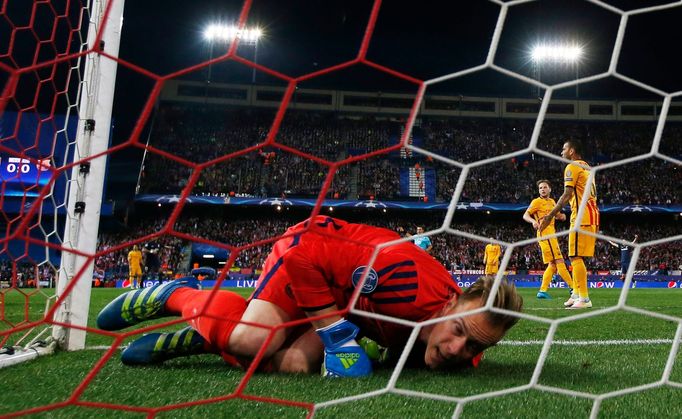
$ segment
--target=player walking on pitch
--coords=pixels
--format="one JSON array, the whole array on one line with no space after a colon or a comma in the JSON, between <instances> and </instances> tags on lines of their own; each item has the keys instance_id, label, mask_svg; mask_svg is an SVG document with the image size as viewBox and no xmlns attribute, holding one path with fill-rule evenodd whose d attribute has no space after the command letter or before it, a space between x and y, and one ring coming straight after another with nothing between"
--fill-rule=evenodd
<instances>
[{"instance_id":1,"label":"player walking on pitch","mask_svg":"<svg viewBox=\"0 0 682 419\"><path fill-rule=\"evenodd\" d=\"M537 299L551 299L550 295L547 291L553 275L558 272L561 277L569 286L569 299L573 294L573 281L567 269L556 237L540 240L539 243L543 260L547 267L543 275L541 287L537 295ZM539 197L532 200L528 208L523 215L523 219L532 225L537 232L537 237L540 238L550 235L555 234L554 219L551 220L549 225L543 230L538 230L540 220L552 210L556 206L556 202L550 197L551 191L551 185L548 180L544 179L537 182ZM556 215L556 219L562 221L566 220L566 216L559 211Z\"/></svg>"},{"instance_id":2,"label":"player walking on pitch","mask_svg":"<svg viewBox=\"0 0 682 419\"><path fill-rule=\"evenodd\" d=\"M569 236L569 247L568 253L573 270L573 283L579 295L573 295L565 304L568 309L577 309L592 308L587 286L587 269L583 258L594 256L596 237L581 232L598 233L600 217L596 199L596 186L594 182L588 184L590 166L582 158L582 147L576 140L568 140L563 145L561 154L563 158L573 161L564 168L564 192L555 206L540 222L538 230L542 231L549 226L555 216L570 201L571 213L570 226L571 230L577 225L579 231L570 231ZM580 204L585 194L587 194L586 207L582 219L577 219Z\"/></svg>"},{"instance_id":3,"label":"player walking on pitch","mask_svg":"<svg viewBox=\"0 0 682 419\"><path fill-rule=\"evenodd\" d=\"M484 266L485 264L484 273L486 275L493 275L497 274L499 267L499 259L501 255L501 248L499 244L493 243L492 239L491 237L491 242L485 246L484 255Z\"/></svg>"},{"instance_id":4,"label":"player walking on pitch","mask_svg":"<svg viewBox=\"0 0 682 419\"><path fill-rule=\"evenodd\" d=\"M137 245L134 245L132 250L128 253L129 273L130 288L135 289L140 288L142 273L141 260L142 262L142 254Z\"/></svg>"}]
</instances>

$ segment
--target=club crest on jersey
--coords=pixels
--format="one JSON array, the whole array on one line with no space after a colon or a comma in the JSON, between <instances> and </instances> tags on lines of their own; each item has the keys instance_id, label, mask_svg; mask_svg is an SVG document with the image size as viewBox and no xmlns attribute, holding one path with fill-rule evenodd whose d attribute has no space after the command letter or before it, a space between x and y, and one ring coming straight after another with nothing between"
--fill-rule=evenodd
<instances>
[{"instance_id":1,"label":"club crest on jersey","mask_svg":"<svg viewBox=\"0 0 682 419\"><path fill-rule=\"evenodd\" d=\"M378 276L377 272L370 267L364 284L361 291L362 294L368 294L373 292L377 288L378 282ZM352 283L355 288L363 278L363 274L367 268L366 266L360 266L355 269L352 274Z\"/></svg>"}]
</instances>

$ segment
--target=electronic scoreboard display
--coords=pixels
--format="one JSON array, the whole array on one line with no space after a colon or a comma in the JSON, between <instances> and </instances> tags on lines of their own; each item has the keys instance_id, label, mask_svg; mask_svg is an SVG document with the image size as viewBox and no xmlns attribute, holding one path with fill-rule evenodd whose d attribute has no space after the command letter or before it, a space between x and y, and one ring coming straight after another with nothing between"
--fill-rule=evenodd
<instances>
[{"instance_id":1,"label":"electronic scoreboard display","mask_svg":"<svg viewBox=\"0 0 682 419\"><path fill-rule=\"evenodd\" d=\"M20 202L25 198L36 198L48 184L56 205L63 203L67 181L66 173L57 174L55 170L69 163L73 155L73 146L68 146L75 141L78 120L77 116L53 115L52 116L34 113L19 113L6 111L0 115L0 143L4 149L0 151L0 192L4 198L14 198ZM10 203L11 199L4 199L3 210ZM56 179L51 183L53 175Z\"/></svg>"},{"instance_id":2,"label":"electronic scoreboard display","mask_svg":"<svg viewBox=\"0 0 682 419\"><path fill-rule=\"evenodd\" d=\"M50 159L40 159L32 161L28 159L10 156L0 153L0 181L2 182L3 196L20 196L33 197L38 196L43 188L50 183L51 178L53 174L53 168Z\"/></svg>"}]
</instances>

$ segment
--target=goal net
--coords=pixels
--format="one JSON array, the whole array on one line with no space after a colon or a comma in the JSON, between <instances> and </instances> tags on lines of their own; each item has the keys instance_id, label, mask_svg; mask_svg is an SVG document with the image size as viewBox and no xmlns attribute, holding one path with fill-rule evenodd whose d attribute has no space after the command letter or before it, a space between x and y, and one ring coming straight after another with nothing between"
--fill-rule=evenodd
<instances>
[{"instance_id":1,"label":"goal net","mask_svg":"<svg viewBox=\"0 0 682 419\"><path fill-rule=\"evenodd\" d=\"M2 170L3 206L2 291L3 353L0 357L0 365L5 366L51 352L59 345L68 350L84 349L90 290L103 189L104 170L109 146L110 123L123 2L68 1L63 2L4 2L2 10L3 24L3 94L0 104L2 115L0 147Z\"/></svg>"},{"instance_id":2,"label":"goal net","mask_svg":"<svg viewBox=\"0 0 682 419\"><path fill-rule=\"evenodd\" d=\"M161 76L118 57L124 0L5 0L0 7L0 170L3 237L0 252L0 368L61 350L97 354L70 358L54 358L69 385L53 382L40 392L20 383L23 399L0 412L12 416L75 408L96 412L192 416L211 414L316 416L353 414L457 417L498 412L514 416L543 415L545 407L593 417L619 411L616 402L629 395L668 414L682 387L679 348L682 337L682 316L674 306L632 303L638 269L680 249L680 232L663 223L649 230L617 219L610 229L591 233L601 250L620 245L633 249L619 292L604 295L593 309L569 313L535 303L535 293L526 293L527 309L519 314L492 307L500 283L537 259L537 237L517 227L537 179L558 178L569 160L558 156L562 140L571 135L590 140L605 157L590 170L588 183L606 187L612 203L629 216L647 207L631 198L648 188L622 184L626 169L653 184L671 172L672 191L665 181L653 186L658 196L669 196L668 209L682 204L674 182L680 174L680 149L663 142L664 132L681 132L669 122L678 92L665 91L619 73L619 57L631 18L678 9L679 2L629 10L596 0L585 0L597 10L615 17L613 40L604 69L557 79L539 69L511 70L500 46L512 13L534 2L490 0L496 18L481 62L453 72L415 76L367 55L387 4L377 0L366 5L357 44L348 60L313 64L300 74L259 63L258 42L248 45L255 32L246 29L256 4L245 0L229 33L213 28L211 37L228 37L231 42L220 45L211 38L210 49L200 63ZM115 334L96 329L94 319L102 304L93 298L92 285L107 282L96 263L103 258L126 268L111 285L129 287L126 254L135 245L142 247L155 274L145 275L148 286L190 271L197 257L219 270L212 286L252 287L268 250L288 225L317 214L335 216L345 204L350 218L396 230L406 225L426 227L417 237L430 237L439 260L451 270L455 282L468 287L467 275L479 272L483 246L492 241L504 249L492 291L483 309L520 318L518 330L487 352L480 369L452 375L409 369L408 358L423 329L452 317L417 323L370 313L354 306L360 291L342 314L400 324L413 329L404 351L395 355L395 366L364 381L322 381L317 377L265 377L253 366L246 371L217 368L208 361L174 364L168 369L126 369L118 363L119 349L144 333L180 329L179 318ZM138 220L130 222L128 234L99 234L100 220L114 211L103 199L107 159L119 151L132 149L146 153L138 181ZM658 98L643 105L634 101L631 107L651 109L649 124L633 126L631 153L623 153L610 125L598 125L626 113L616 101L581 102L577 88L609 77ZM135 116L135 127L122 143L111 146L111 120L116 74L122 68L154 86ZM434 89L486 71L527 86L533 97L517 100L454 97ZM347 92L316 88L314 80L343 78L358 67L369 73L370 85L385 76L403 93L381 93L362 83ZM580 387L582 380L602 380L622 365L639 366L650 350L657 358L640 378L632 370L602 388ZM422 210L422 215L386 215L399 208L386 202L400 197ZM635 326L600 335L594 324L615 322L621 316ZM214 204L244 205L249 216L241 218L209 209ZM504 183L499 209L483 194ZM593 116L589 135L568 121ZM555 235L561 243L577 230L564 223ZM587 194L577 205L579 220L589 211ZM620 347L599 360L589 358L603 347ZM112 299L121 293L114 288L97 294ZM241 70L248 81L229 83ZM557 93L577 89L570 101ZM518 214L514 220L499 216L506 211ZM632 242L632 232L640 232L641 240ZM609 274L606 250L602 269ZM642 346L629 354L629 344Z\"/></svg>"}]
</instances>

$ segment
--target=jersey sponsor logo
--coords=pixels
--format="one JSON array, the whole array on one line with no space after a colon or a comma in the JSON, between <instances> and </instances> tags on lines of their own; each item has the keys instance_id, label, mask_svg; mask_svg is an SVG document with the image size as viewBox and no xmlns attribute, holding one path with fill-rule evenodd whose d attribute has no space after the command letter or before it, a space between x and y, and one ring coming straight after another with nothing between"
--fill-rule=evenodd
<instances>
[{"instance_id":1,"label":"jersey sponsor logo","mask_svg":"<svg viewBox=\"0 0 682 419\"><path fill-rule=\"evenodd\" d=\"M366 294L370 294L377 288L379 275L377 273L373 268L369 268L366 279L364 283L362 288L361 293ZM366 269L368 269L367 266L360 266L355 269L352 274L352 281L353 287L357 287L361 280Z\"/></svg>"}]
</instances>

